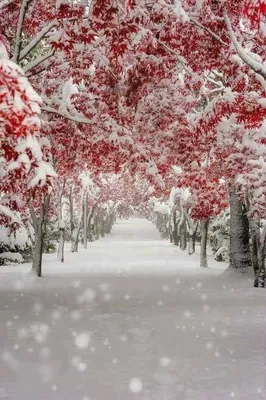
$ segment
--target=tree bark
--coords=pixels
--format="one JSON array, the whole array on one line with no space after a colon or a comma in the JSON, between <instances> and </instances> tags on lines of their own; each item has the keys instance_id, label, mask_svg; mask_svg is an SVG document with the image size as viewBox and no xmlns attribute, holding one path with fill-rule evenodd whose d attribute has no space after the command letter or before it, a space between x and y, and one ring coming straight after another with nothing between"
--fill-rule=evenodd
<instances>
[{"instance_id":1,"label":"tree bark","mask_svg":"<svg viewBox=\"0 0 266 400\"><path fill-rule=\"evenodd\" d=\"M88 219L88 193L86 192L84 196L84 203L83 220L83 234L84 248L87 249L88 233L87 235Z\"/></svg>"},{"instance_id":2,"label":"tree bark","mask_svg":"<svg viewBox=\"0 0 266 400\"><path fill-rule=\"evenodd\" d=\"M258 269L255 276L254 285L255 287L266 288L266 284L265 263L265 258L266 238L266 223L261 234L259 243L258 260Z\"/></svg>"},{"instance_id":3,"label":"tree bark","mask_svg":"<svg viewBox=\"0 0 266 400\"><path fill-rule=\"evenodd\" d=\"M189 237L188 254L191 255L195 253L196 233L197 234L198 223L197 221L194 225L191 221L191 226L189 228Z\"/></svg>"},{"instance_id":4,"label":"tree bark","mask_svg":"<svg viewBox=\"0 0 266 400\"><path fill-rule=\"evenodd\" d=\"M58 260L62 262L63 264L64 260L64 250L65 230L65 225L63 220L62 209L62 201L66 183L66 178L64 178L63 181L63 183L61 191L59 198L59 224L58 222L59 228L59 236L58 251L57 256L58 254Z\"/></svg>"},{"instance_id":5,"label":"tree bark","mask_svg":"<svg viewBox=\"0 0 266 400\"><path fill-rule=\"evenodd\" d=\"M61 225L60 227L59 225L59 236L58 253L58 260L63 263L64 261L64 239L65 233L64 235L65 227Z\"/></svg>"},{"instance_id":6,"label":"tree bark","mask_svg":"<svg viewBox=\"0 0 266 400\"><path fill-rule=\"evenodd\" d=\"M250 220L250 224L251 244L251 259L255 277L259 269L259 259L260 239L260 234L259 221Z\"/></svg>"},{"instance_id":7,"label":"tree bark","mask_svg":"<svg viewBox=\"0 0 266 400\"><path fill-rule=\"evenodd\" d=\"M240 201L237 195L236 188L231 184L229 188L230 198L230 267L238 270L242 272L246 272L251 265L251 261L249 243L249 225L246 208L244 204Z\"/></svg>"},{"instance_id":8,"label":"tree bark","mask_svg":"<svg viewBox=\"0 0 266 400\"><path fill-rule=\"evenodd\" d=\"M207 243L208 233L209 219L206 219L201 221L201 238L200 257L200 267L204 268L208 267L207 256Z\"/></svg>"},{"instance_id":9,"label":"tree bark","mask_svg":"<svg viewBox=\"0 0 266 400\"><path fill-rule=\"evenodd\" d=\"M35 244L34 248L32 268L32 272L39 277L43 276L42 275L42 258L44 243L44 238L46 231L46 223L48 207L49 207L50 195L46 195L41 205L40 215L38 218L36 215L33 207L31 201L29 203L29 207L35 233Z\"/></svg>"},{"instance_id":10,"label":"tree bark","mask_svg":"<svg viewBox=\"0 0 266 400\"><path fill-rule=\"evenodd\" d=\"M174 245L178 246L179 242L179 231L178 233L179 227L179 219L177 217L177 212L178 211L174 210L173 215L173 239Z\"/></svg>"},{"instance_id":11,"label":"tree bark","mask_svg":"<svg viewBox=\"0 0 266 400\"><path fill-rule=\"evenodd\" d=\"M184 218L180 224L179 226L180 236L180 249L184 251L187 247L187 224L185 216Z\"/></svg>"}]
</instances>

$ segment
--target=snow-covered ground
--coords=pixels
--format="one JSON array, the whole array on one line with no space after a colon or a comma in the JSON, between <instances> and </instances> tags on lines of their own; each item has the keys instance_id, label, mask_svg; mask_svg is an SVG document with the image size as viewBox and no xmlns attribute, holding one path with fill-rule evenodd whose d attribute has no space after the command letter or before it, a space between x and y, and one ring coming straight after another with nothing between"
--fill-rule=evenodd
<instances>
[{"instance_id":1,"label":"snow-covered ground","mask_svg":"<svg viewBox=\"0 0 266 400\"><path fill-rule=\"evenodd\" d=\"M265 307L266 303L265 290L252 288L252 278L224 271L225 265L211 261L210 265L216 268L200 269L198 255L189 256L160 238L155 228L149 221L135 219L118 223L109 237L89 245L87 250L81 249L79 254L66 253L66 261L64 265L57 263L55 255L44 256L43 279L33 279L28 273L29 265L0 267L0 399L15 400L202 400L238 399L245 400L262 399L265 394L265 332L266 324Z\"/></svg>"}]
</instances>

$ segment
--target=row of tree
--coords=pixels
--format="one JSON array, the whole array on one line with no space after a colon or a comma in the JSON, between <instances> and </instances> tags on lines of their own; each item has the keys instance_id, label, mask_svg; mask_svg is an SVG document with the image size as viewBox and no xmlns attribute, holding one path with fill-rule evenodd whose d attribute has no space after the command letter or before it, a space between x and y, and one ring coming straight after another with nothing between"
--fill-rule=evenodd
<instances>
[{"instance_id":1,"label":"row of tree","mask_svg":"<svg viewBox=\"0 0 266 400\"><path fill-rule=\"evenodd\" d=\"M173 208L170 234L173 241L177 240L175 231L189 229L192 237L197 220L207 227L208 220L230 206L230 266L244 271L253 262L257 281L265 281L264 253L266 237L263 222L265 217L266 113L265 23L266 5L265 0L182 0L153 0L149 1L121 0L6 0L0 4L0 120L1 133L0 176L0 211L1 225L14 232L22 225L32 224L34 231L34 243L33 270L41 276L41 258L47 222L56 211L61 236L64 229L62 199L69 198L68 211L74 249L81 231L85 231L85 244L91 233L90 215L94 206L101 221L105 219L106 204L111 200L127 213L131 212L128 204L142 208L142 212L148 214L148 198L168 199L172 187L189 188L189 218ZM80 182L82 174L88 171L96 188L104 175L115 176L107 185L107 192L97 205L90 203L93 196ZM73 194L80 198L79 218L74 218ZM132 193L133 203L129 198L128 193Z\"/></svg>"}]
</instances>

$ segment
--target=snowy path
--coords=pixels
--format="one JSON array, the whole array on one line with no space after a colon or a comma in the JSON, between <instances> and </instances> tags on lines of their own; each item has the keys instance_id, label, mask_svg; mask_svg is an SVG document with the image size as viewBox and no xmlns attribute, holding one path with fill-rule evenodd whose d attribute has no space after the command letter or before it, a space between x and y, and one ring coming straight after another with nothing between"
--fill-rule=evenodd
<instances>
[{"instance_id":1,"label":"snowy path","mask_svg":"<svg viewBox=\"0 0 266 400\"><path fill-rule=\"evenodd\" d=\"M252 288L246 277L236 277L219 269L199 270L197 256L190 257L160 238L152 223L140 220L118 222L109 238L89 245L88 251L83 250L78 254L66 253L66 266L56 263L54 254L45 258L43 279L35 281L29 278L27 273L28 266L0 268L0 400L17 400L212 400L229 399L254 400L264 398L265 384L265 291Z\"/></svg>"}]
</instances>

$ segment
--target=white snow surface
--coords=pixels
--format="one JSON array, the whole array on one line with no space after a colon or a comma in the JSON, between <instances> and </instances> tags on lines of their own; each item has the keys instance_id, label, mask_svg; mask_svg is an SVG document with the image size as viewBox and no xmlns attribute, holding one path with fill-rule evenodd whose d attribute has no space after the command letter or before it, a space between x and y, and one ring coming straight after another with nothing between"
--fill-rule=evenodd
<instances>
[{"instance_id":1,"label":"white snow surface","mask_svg":"<svg viewBox=\"0 0 266 400\"><path fill-rule=\"evenodd\" d=\"M138 219L118 222L109 237L89 245L87 250L81 249L79 254L66 252L64 266L56 260L56 255L44 256L43 279L34 278L28 273L30 265L0 267L0 399L25 400L132 400L223 400L232 398L244 400L261 399L265 397L265 290L252 288L252 273L244 275L225 271L226 265L209 260L210 268L200 270L198 252L191 257L161 238L159 234L150 222Z\"/></svg>"}]
</instances>

